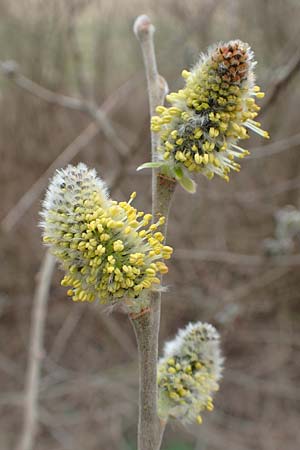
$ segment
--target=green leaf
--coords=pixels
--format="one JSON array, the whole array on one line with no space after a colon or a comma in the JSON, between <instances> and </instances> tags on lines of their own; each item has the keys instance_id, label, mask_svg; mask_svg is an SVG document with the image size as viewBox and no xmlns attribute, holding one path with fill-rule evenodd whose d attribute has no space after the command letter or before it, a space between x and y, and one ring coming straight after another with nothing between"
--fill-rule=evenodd
<instances>
[{"instance_id":1,"label":"green leaf","mask_svg":"<svg viewBox=\"0 0 300 450\"><path fill-rule=\"evenodd\" d=\"M162 167L165 163L162 161L157 161L155 162L148 162L143 164L136 169L138 171L149 168L149 169L158 168Z\"/></svg>"},{"instance_id":2,"label":"green leaf","mask_svg":"<svg viewBox=\"0 0 300 450\"><path fill-rule=\"evenodd\" d=\"M196 183L190 178L186 176L184 176L180 179L178 179L178 181L183 188L188 192L191 193L195 193L196 191Z\"/></svg>"},{"instance_id":3,"label":"green leaf","mask_svg":"<svg viewBox=\"0 0 300 450\"><path fill-rule=\"evenodd\" d=\"M182 167L178 166L177 166L173 168L173 172L175 177L177 180L181 180L182 179L184 174L183 175L183 171Z\"/></svg>"}]
</instances>

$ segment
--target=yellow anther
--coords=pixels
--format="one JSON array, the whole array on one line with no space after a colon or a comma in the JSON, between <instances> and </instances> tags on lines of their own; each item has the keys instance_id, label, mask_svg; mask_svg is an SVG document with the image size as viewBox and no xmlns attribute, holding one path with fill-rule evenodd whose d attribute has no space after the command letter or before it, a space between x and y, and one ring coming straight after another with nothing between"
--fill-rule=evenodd
<instances>
[{"instance_id":1,"label":"yellow anther","mask_svg":"<svg viewBox=\"0 0 300 450\"><path fill-rule=\"evenodd\" d=\"M202 423L202 418L199 414L196 419L197 422L200 426Z\"/></svg>"},{"instance_id":2,"label":"yellow anther","mask_svg":"<svg viewBox=\"0 0 300 450\"><path fill-rule=\"evenodd\" d=\"M206 141L203 145L203 149L204 151L208 151L209 152L213 150L215 146L215 143L214 142L210 142Z\"/></svg>"},{"instance_id":3,"label":"yellow anther","mask_svg":"<svg viewBox=\"0 0 300 450\"><path fill-rule=\"evenodd\" d=\"M116 261L114 257L111 255L110 254L107 258L108 262L113 265L114 265Z\"/></svg>"},{"instance_id":4,"label":"yellow anther","mask_svg":"<svg viewBox=\"0 0 300 450\"><path fill-rule=\"evenodd\" d=\"M147 269L146 270L146 274L151 275L152 276L156 274L156 271L154 269L150 268L149 268Z\"/></svg>"},{"instance_id":5,"label":"yellow anther","mask_svg":"<svg viewBox=\"0 0 300 450\"><path fill-rule=\"evenodd\" d=\"M129 226L127 226L124 230L124 232L126 235L130 233L132 230L133 229Z\"/></svg>"},{"instance_id":6,"label":"yellow anther","mask_svg":"<svg viewBox=\"0 0 300 450\"><path fill-rule=\"evenodd\" d=\"M190 365L189 365L185 368L185 372L187 373L191 373L192 371L192 369Z\"/></svg>"},{"instance_id":7,"label":"yellow anther","mask_svg":"<svg viewBox=\"0 0 300 450\"><path fill-rule=\"evenodd\" d=\"M194 133L194 135L195 139L199 139L202 135L203 133L201 129L196 129Z\"/></svg>"},{"instance_id":8,"label":"yellow anther","mask_svg":"<svg viewBox=\"0 0 300 450\"><path fill-rule=\"evenodd\" d=\"M190 116L187 112L183 112L181 115L181 116L184 121L188 121L188 120Z\"/></svg>"},{"instance_id":9,"label":"yellow anther","mask_svg":"<svg viewBox=\"0 0 300 450\"><path fill-rule=\"evenodd\" d=\"M213 403L212 402L208 402L206 406L206 409L209 411L213 411L214 407Z\"/></svg>"},{"instance_id":10,"label":"yellow anther","mask_svg":"<svg viewBox=\"0 0 300 450\"><path fill-rule=\"evenodd\" d=\"M183 70L181 74L184 79L188 79L190 75L190 72L186 70Z\"/></svg>"},{"instance_id":11,"label":"yellow anther","mask_svg":"<svg viewBox=\"0 0 300 450\"><path fill-rule=\"evenodd\" d=\"M169 365L175 365L175 359L173 358L169 358L167 362Z\"/></svg>"},{"instance_id":12,"label":"yellow anther","mask_svg":"<svg viewBox=\"0 0 300 450\"><path fill-rule=\"evenodd\" d=\"M165 114L162 118L162 122L165 124L167 124L171 122L172 120L172 116L168 114Z\"/></svg>"},{"instance_id":13,"label":"yellow anther","mask_svg":"<svg viewBox=\"0 0 300 450\"><path fill-rule=\"evenodd\" d=\"M162 262L157 262L156 264L158 269L161 274L165 274L168 273L168 267Z\"/></svg>"},{"instance_id":14,"label":"yellow anther","mask_svg":"<svg viewBox=\"0 0 300 450\"><path fill-rule=\"evenodd\" d=\"M167 108L163 106L159 105L161 106L157 106L156 108L156 112L160 114L167 110ZM155 117L156 117L158 116L154 116L152 119Z\"/></svg>"},{"instance_id":15,"label":"yellow anther","mask_svg":"<svg viewBox=\"0 0 300 450\"><path fill-rule=\"evenodd\" d=\"M182 388L178 390L178 394L182 397L185 397L188 393L188 391L186 389Z\"/></svg>"},{"instance_id":16,"label":"yellow anther","mask_svg":"<svg viewBox=\"0 0 300 450\"><path fill-rule=\"evenodd\" d=\"M177 151L175 155L175 159L177 159L179 161L185 161L186 159L186 158L183 152L179 151Z\"/></svg>"},{"instance_id":17,"label":"yellow anther","mask_svg":"<svg viewBox=\"0 0 300 450\"><path fill-rule=\"evenodd\" d=\"M175 107L170 107L168 110L169 114L174 115L179 115L181 114L181 110L179 108Z\"/></svg>"},{"instance_id":18,"label":"yellow anther","mask_svg":"<svg viewBox=\"0 0 300 450\"><path fill-rule=\"evenodd\" d=\"M180 396L175 392L170 392L169 395L170 398L174 400L179 400L180 398Z\"/></svg>"},{"instance_id":19,"label":"yellow anther","mask_svg":"<svg viewBox=\"0 0 300 450\"><path fill-rule=\"evenodd\" d=\"M174 145L172 144L168 141L166 141L165 144L165 146L167 150L172 151L174 149Z\"/></svg>"},{"instance_id":20,"label":"yellow anther","mask_svg":"<svg viewBox=\"0 0 300 450\"><path fill-rule=\"evenodd\" d=\"M120 240L118 240L114 242L113 247L114 251L119 252L120 252L124 249L124 245L122 241Z\"/></svg>"},{"instance_id":21,"label":"yellow anther","mask_svg":"<svg viewBox=\"0 0 300 450\"><path fill-rule=\"evenodd\" d=\"M215 128L211 127L209 130L209 134L211 138L217 137L219 134L219 130Z\"/></svg>"},{"instance_id":22,"label":"yellow anther","mask_svg":"<svg viewBox=\"0 0 300 450\"><path fill-rule=\"evenodd\" d=\"M203 159L204 158L200 155L198 154L200 153L196 153L194 157L195 161L197 164L201 164Z\"/></svg>"}]
</instances>

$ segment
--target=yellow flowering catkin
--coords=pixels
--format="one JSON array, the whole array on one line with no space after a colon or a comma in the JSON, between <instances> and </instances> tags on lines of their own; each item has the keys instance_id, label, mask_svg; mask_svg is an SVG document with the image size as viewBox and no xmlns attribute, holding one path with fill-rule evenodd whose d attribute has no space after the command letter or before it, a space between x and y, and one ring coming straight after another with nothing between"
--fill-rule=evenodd
<instances>
[{"instance_id":1,"label":"yellow flowering catkin","mask_svg":"<svg viewBox=\"0 0 300 450\"><path fill-rule=\"evenodd\" d=\"M219 335L215 328L210 324L198 322L194 324L190 324L184 329L179 331L175 339L167 343L164 350L164 357L159 361L158 372L158 387L159 393L158 408L160 417L165 420L169 417L177 418L184 423L196 422L202 424L201 412L205 410L211 411L213 409L212 394L219 389L218 382L221 377L223 359L221 355L220 348Z\"/></svg>"},{"instance_id":2,"label":"yellow flowering catkin","mask_svg":"<svg viewBox=\"0 0 300 450\"><path fill-rule=\"evenodd\" d=\"M186 82L185 87L177 92L170 94L166 97L171 107L158 106L156 110L158 115L152 117L151 125L152 131L159 133L161 141L158 150L165 161L170 173L174 173L176 178L176 168L182 168L191 172L200 172L210 179L216 174L228 181L230 170L239 171L240 165L233 159L245 157L249 152L237 145L238 140L249 138L248 131L251 130L266 138L270 137L268 133L262 130L260 123L254 120L260 108L255 104L255 97L260 98L265 96L255 84L253 53L248 44L236 40L214 46L206 54L201 56L200 61L190 72L183 70L182 75Z\"/></svg>"},{"instance_id":3,"label":"yellow flowering catkin","mask_svg":"<svg viewBox=\"0 0 300 450\"><path fill-rule=\"evenodd\" d=\"M157 288L160 283L159 275L168 272L167 266L160 260L171 258L172 248L163 244L164 237L158 229L165 221L162 216L156 224L151 224L152 216L136 210L131 204L136 194L132 194L129 202L118 202L109 200L105 184L97 177L95 170L88 169L83 163L75 167L70 165L64 170L57 171L49 186L43 205L42 217L43 240L62 264L66 273L61 285L70 287L68 294L75 301L93 301L99 297L102 304L115 304L121 301L138 309L140 295L143 290Z\"/></svg>"}]
</instances>

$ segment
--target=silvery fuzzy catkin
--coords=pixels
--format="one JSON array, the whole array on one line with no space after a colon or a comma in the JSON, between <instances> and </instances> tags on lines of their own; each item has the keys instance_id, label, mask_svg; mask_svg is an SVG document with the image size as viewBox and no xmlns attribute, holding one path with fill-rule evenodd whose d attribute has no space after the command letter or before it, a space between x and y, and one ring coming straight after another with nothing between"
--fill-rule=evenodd
<instances>
[{"instance_id":1,"label":"silvery fuzzy catkin","mask_svg":"<svg viewBox=\"0 0 300 450\"><path fill-rule=\"evenodd\" d=\"M159 414L162 419L167 420L169 416L178 419L184 423L189 423L193 422L202 423L202 418L201 413L205 410L211 411L213 408L212 397L215 391L219 389L218 382L221 377L223 360L220 349L220 340L219 335L215 328L210 324L198 322L194 324L190 324L184 329L179 331L175 339L165 344L164 355L159 362L158 369L158 383L159 397L158 404Z\"/></svg>"},{"instance_id":2,"label":"silvery fuzzy catkin","mask_svg":"<svg viewBox=\"0 0 300 450\"><path fill-rule=\"evenodd\" d=\"M122 302L135 311L144 308L140 296L143 290L158 288L160 284L159 274L167 273L168 269L162 259L170 259L172 248L163 244L164 236L157 229L165 222L162 216L156 224L150 224L152 216L136 210L131 204L136 194L132 194L129 202L117 202L109 199L105 185L97 176L95 170L90 170L82 163L75 167L70 165L65 170L58 170L50 183L43 205L42 217L43 239L60 262L66 273L61 285L70 287L68 294L75 301L93 301L100 298L102 304L114 304Z\"/></svg>"},{"instance_id":3,"label":"silvery fuzzy catkin","mask_svg":"<svg viewBox=\"0 0 300 450\"><path fill-rule=\"evenodd\" d=\"M159 133L161 141L157 151L165 161L170 173L176 173L176 168L182 168L190 172L200 172L210 179L216 174L228 181L230 170L239 171L240 165L233 159L245 157L250 152L237 145L238 140L249 138L248 130L253 131L268 139L268 133L262 130L260 123L254 120L260 108L255 104L255 97L260 98L265 96L255 84L253 52L248 44L236 40L214 46L205 54L201 55L200 60L190 71L183 70L182 75L186 83L184 88L175 93L171 93L166 97L171 107L158 106L156 110L158 115L152 117L152 131Z\"/></svg>"}]
</instances>

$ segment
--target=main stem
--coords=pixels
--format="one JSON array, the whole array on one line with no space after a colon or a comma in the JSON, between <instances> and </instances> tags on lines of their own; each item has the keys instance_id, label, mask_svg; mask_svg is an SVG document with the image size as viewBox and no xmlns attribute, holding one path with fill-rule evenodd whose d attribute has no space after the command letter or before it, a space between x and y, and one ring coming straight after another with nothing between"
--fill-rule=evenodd
<instances>
[{"instance_id":1,"label":"main stem","mask_svg":"<svg viewBox=\"0 0 300 450\"><path fill-rule=\"evenodd\" d=\"M161 302L161 292L151 292L150 297L150 307L149 311L137 317L131 319L135 330L138 345L139 361L139 380L140 384L139 397L138 450L159 450L165 426L160 420L157 414L157 368ZM153 39L154 28L147 16L141 16L136 19L134 30L142 48L147 80L151 117L155 112L155 108L163 103L166 90L166 81L158 74L155 55ZM163 231L165 237L167 230L167 222L170 204L176 185L175 180L164 177L153 169L152 178L152 206L153 220L156 221L160 216L164 216L166 220ZM156 160L156 151L158 144L158 136L151 133L152 162Z\"/></svg>"},{"instance_id":2,"label":"main stem","mask_svg":"<svg viewBox=\"0 0 300 450\"><path fill-rule=\"evenodd\" d=\"M132 319L138 345L139 367L139 413L138 436L138 450L159 450L165 426L163 422L159 420L157 413L157 373L158 345L160 322L161 298L161 292L152 292L150 295L150 310ZM156 200L155 202L157 215L163 215L167 218L171 200L175 187L175 181L157 175L157 183ZM165 223L165 231L166 233L167 223Z\"/></svg>"}]
</instances>

